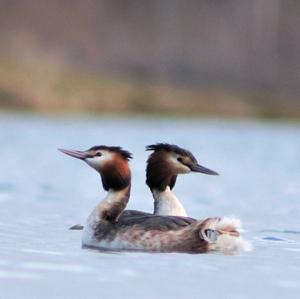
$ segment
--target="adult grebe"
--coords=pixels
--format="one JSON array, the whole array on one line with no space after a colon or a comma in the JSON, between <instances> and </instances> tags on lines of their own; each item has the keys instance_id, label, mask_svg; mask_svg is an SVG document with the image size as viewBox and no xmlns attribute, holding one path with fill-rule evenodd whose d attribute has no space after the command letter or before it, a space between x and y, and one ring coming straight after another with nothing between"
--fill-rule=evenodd
<instances>
[{"instance_id":1,"label":"adult grebe","mask_svg":"<svg viewBox=\"0 0 300 299\"><path fill-rule=\"evenodd\" d=\"M83 246L109 250L138 250L154 252L181 252L200 253L214 250L233 251L240 249L243 245L244 241L239 238L239 234L236 222L229 219L215 218L209 218L202 220L195 220L188 224L180 225L180 220L185 217L148 215L120 217L127 204L130 194L131 178L131 174L128 162L131 157L131 154L119 147L95 146L86 151L79 151L60 149L63 153L82 160L100 173L103 187L108 192L106 197L99 203L90 215L84 228L82 242Z\"/></svg>"},{"instance_id":2,"label":"adult grebe","mask_svg":"<svg viewBox=\"0 0 300 299\"><path fill-rule=\"evenodd\" d=\"M218 173L198 164L197 160L191 152L178 146L165 143L159 143L147 146L145 150L154 151L149 157L147 161L146 176L146 182L152 193L154 200L154 215L161 215L188 216L184 208L178 199L172 191L177 179L177 175L195 172L211 175L218 175Z\"/></svg>"}]
</instances>

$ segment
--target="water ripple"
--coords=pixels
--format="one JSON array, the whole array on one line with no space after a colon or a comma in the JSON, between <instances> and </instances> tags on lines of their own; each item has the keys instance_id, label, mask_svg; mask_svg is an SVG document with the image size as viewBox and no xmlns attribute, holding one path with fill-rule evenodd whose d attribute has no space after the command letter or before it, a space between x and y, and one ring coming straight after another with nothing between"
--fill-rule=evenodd
<instances>
[{"instance_id":1,"label":"water ripple","mask_svg":"<svg viewBox=\"0 0 300 299\"><path fill-rule=\"evenodd\" d=\"M53 251L43 250L32 249L26 248L21 249L22 252L31 253L36 253L41 254L48 255L63 256L64 254L60 252Z\"/></svg>"},{"instance_id":2,"label":"water ripple","mask_svg":"<svg viewBox=\"0 0 300 299\"><path fill-rule=\"evenodd\" d=\"M43 275L37 273L31 272L27 272L8 270L0 270L0 278L3 279L26 279L35 280L39 280L43 278Z\"/></svg>"},{"instance_id":3,"label":"water ripple","mask_svg":"<svg viewBox=\"0 0 300 299\"><path fill-rule=\"evenodd\" d=\"M259 232L266 233L274 233L289 234L300 234L300 231L296 230L284 229L265 229L267 230L262 230Z\"/></svg>"},{"instance_id":4,"label":"water ripple","mask_svg":"<svg viewBox=\"0 0 300 299\"><path fill-rule=\"evenodd\" d=\"M288 241L286 240L281 238L270 236L265 237L261 238L264 240L275 241Z\"/></svg>"},{"instance_id":5,"label":"water ripple","mask_svg":"<svg viewBox=\"0 0 300 299\"><path fill-rule=\"evenodd\" d=\"M59 263L59 264L43 262L26 262L21 264L21 266L26 269L36 270L53 271L58 271L76 273L81 273L90 272L92 268L76 264L65 264Z\"/></svg>"}]
</instances>

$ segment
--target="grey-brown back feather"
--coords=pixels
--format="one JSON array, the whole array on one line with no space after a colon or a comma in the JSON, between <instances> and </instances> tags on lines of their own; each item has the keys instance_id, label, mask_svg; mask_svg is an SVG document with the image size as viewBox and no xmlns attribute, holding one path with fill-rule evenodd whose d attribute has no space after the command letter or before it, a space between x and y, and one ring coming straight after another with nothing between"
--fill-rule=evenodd
<instances>
[{"instance_id":1,"label":"grey-brown back feather","mask_svg":"<svg viewBox=\"0 0 300 299\"><path fill-rule=\"evenodd\" d=\"M138 213L134 215L129 215L125 213L122 213L118 220L115 224L116 227L128 227L136 225L145 230L157 230L162 231L173 230L177 230L192 224L197 220L189 217L171 216L158 216L150 214L146 215L146 213L143 215Z\"/></svg>"}]
</instances>

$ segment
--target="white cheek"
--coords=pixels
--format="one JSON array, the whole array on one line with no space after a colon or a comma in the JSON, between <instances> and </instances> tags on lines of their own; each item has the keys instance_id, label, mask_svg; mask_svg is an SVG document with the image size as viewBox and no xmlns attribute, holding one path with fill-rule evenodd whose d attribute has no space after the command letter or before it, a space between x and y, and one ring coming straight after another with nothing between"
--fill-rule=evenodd
<instances>
[{"instance_id":1,"label":"white cheek","mask_svg":"<svg viewBox=\"0 0 300 299\"><path fill-rule=\"evenodd\" d=\"M89 158L85 159L86 163L92 167L95 168L102 166L104 162L104 160L103 156L96 156L98 157Z\"/></svg>"},{"instance_id":2,"label":"white cheek","mask_svg":"<svg viewBox=\"0 0 300 299\"><path fill-rule=\"evenodd\" d=\"M173 165L178 172L182 174L191 172L190 168L184 165L178 161L176 156L172 156L168 158L170 159L169 160Z\"/></svg>"},{"instance_id":3,"label":"white cheek","mask_svg":"<svg viewBox=\"0 0 300 299\"><path fill-rule=\"evenodd\" d=\"M183 174L191 172L190 168L181 164L178 166L179 173Z\"/></svg>"},{"instance_id":4,"label":"white cheek","mask_svg":"<svg viewBox=\"0 0 300 299\"><path fill-rule=\"evenodd\" d=\"M97 169L101 168L104 164L113 159L113 154L109 152L104 152L103 151L102 156L96 156L92 158L89 158L85 159L85 162L92 167L96 169Z\"/></svg>"}]
</instances>

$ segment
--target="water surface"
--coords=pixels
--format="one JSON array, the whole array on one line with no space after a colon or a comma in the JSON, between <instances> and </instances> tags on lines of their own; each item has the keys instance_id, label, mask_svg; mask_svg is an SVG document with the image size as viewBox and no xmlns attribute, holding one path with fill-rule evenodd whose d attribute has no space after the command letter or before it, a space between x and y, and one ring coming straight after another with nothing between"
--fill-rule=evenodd
<instances>
[{"instance_id":1,"label":"water surface","mask_svg":"<svg viewBox=\"0 0 300 299\"><path fill-rule=\"evenodd\" d=\"M133 298L215 298L219 296L227 298L298 298L300 290L300 227L299 223L300 207L300 126L296 124L205 119L191 120L96 117L92 118L75 117L71 118L10 115L1 114L0 122L0 298ZM152 198L145 184L145 163L147 156L144 146L159 141L175 143L191 150L202 164L219 172L219 177L191 174L179 177L175 190L191 217L233 215L242 219L245 228L244 237L252 242L255 250L237 255L206 254L196 255L183 254L105 253L81 249L81 232L67 230L70 225L83 222L91 210L104 195L98 175L83 163L59 153L56 148L85 149L95 144L120 145L134 153L134 159L131 163L133 173L132 192L129 208L152 211Z\"/></svg>"}]
</instances>

